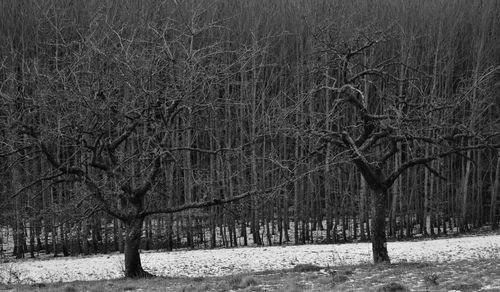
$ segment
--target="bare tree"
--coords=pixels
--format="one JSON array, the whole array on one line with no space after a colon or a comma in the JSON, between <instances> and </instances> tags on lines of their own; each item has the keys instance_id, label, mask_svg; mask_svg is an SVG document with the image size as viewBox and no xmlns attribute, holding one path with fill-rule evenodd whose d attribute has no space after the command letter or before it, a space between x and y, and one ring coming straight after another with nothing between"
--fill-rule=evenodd
<instances>
[{"instance_id":1,"label":"bare tree","mask_svg":"<svg viewBox=\"0 0 500 292\"><path fill-rule=\"evenodd\" d=\"M202 7L184 7L180 4L172 6L185 18L154 23L139 23L135 28L118 20L112 20L103 15L97 15L89 28L83 28L69 38L61 38L61 57L56 57L57 65L53 68L38 67L34 60L28 64L34 70L28 75L39 84L36 90L36 103L23 100L12 101L13 109L11 127L24 138L5 141L13 146L21 144L39 151L50 164L60 182L76 182L80 187L81 200L91 199L98 208L88 211L102 210L109 215L122 221L125 228L125 276L130 277L151 276L142 267L139 253L144 221L147 216L160 213L167 214L231 202L254 194L270 192L253 185L251 190L228 198L212 195L193 200L191 154L196 153L221 156L227 151L241 151L242 147L231 149L210 149L194 146L190 135L193 131L193 116L197 115L203 124L203 112L218 107L211 94L239 71L239 67L252 57L246 52L227 51L217 39L205 41L206 31L222 28L213 22L200 23L200 18L207 10ZM178 160L184 161L184 197L174 207L162 178L169 175L170 164L177 164ZM180 146L172 141L172 134L179 131L187 134ZM223 53L232 56L221 63ZM14 102L20 102L23 106L16 108ZM36 125L32 120L41 120Z\"/></svg>"},{"instance_id":2,"label":"bare tree","mask_svg":"<svg viewBox=\"0 0 500 292\"><path fill-rule=\"evenodd\" d=\"M332 145L347 150L351 159L373 193L372 200L372 227L371 238L374 262L390 262L386 244L386 230L387 204L390 189L401 175L408 169L422 165L432 174L442 179L444 177L431 167L431 162L453 155L490 147L500 147L491 140L498 134L467 126L457 127L452 116L444 115L442 119L427 126L421 122L428 120L431 113L445 111L451 112L458 111L463 105L461 100L465 99L479 86L485 85L474 82L471 87L449 99L428 101L424 91L400 92L397 85L401 82L409 82L409 77L402 80L392 73L401 64L406 70L407 64L390 62L382 60L379 65L362 66L362 55L367 50L377 50L378 44L389 41L385 37L380 36L367 37L362 35L357 39L333 48L331 51L340 66L329 70L339 72L335 78L325 73L325 78L329 80L333 86L321 86L319 90L330 89L333 106L328 115L337 115L337 129L326 129L313 133L321 145ZM383 80L385 89L375 87L367 89L363 84L368 78L373 85ZM480 80L486 81L497 68L482 73ZM412 80L422 81L423 77L417 71L412 74ZM346 111L353 112L353 118L346 121L344 116ZM402 154L404 157L400 163L389 163ZM432 145L434 152L424 151L425 145ZM462 142L464 138L469 142L465 146ZM434 130L429 132L427 127Z\"/></svg>"}]
</instances>

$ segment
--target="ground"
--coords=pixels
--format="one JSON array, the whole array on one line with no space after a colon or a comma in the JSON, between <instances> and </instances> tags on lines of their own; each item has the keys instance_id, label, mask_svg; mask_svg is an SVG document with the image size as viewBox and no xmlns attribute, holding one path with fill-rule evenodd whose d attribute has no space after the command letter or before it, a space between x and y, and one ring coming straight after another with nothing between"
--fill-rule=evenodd
<instances>
[{"instance_id":1,"label":"ground","mask_svg":"<svg viewBox=\"0 0 500 292\"><path fill-rule=\"evenodd\" d=\"M279 247L247 248L144 253L143 258L145 269L161 276L151 280L134 280L120 279L122 255L111 255L43 260L27 260L0 264L0 290L71 291L283 291L494 291L500 291L500 235L479 236L400 242L390 242L387 246L394 263L390 265L370 265L370 246L366 243L335 245L312 245Z\"/></svg>"}]
</instances>

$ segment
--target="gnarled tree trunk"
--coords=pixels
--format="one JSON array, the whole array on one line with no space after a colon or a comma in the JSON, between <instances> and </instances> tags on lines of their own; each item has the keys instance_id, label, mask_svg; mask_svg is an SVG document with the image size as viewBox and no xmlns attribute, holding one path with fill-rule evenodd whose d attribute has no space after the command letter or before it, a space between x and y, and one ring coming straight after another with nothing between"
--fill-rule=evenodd
<instances>
[{"instance_id":1,"label":"gnarled tree trunk","mask_svg":"<svg viewBox=\"0 0 500 292\"><path fill-rule=\"evenodd\" d=\"M125 277L129 278L133 278L152 277L153 275L143 270L141 262L140 255L139 251L142 233L142 226L144 219L143 217L133 217L128 220L124 221L126 234L125 241L124 251L125 257L125 263L124 267L125 271Z\"/></svg>"},{"instance_id":2,"label":"gnarled tree trunk","mask_svg":"<svg viewBox=\"0 0 500 292\"><path fill-rule=\"evenodd\" d=\"M372 234L371 239L374 263L390 263L390 260L387 249L386 228L386 213L387 207L386 202L387 194L387 190L381 190L373 193L372 204Z\"/></svg>"}]
</instances>

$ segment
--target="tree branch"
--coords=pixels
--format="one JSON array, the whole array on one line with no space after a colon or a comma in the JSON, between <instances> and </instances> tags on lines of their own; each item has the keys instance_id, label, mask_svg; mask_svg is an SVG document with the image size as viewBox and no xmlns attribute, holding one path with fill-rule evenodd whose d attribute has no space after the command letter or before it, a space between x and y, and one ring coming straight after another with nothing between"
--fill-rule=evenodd
<instances>
[{"instance_id":1,"label":"tree branch","mask_svg":"<svg viewBox=\"0 0 500 292\"><path fill-rule=\"evenodd\" d=\"M15 193L9 197L12 199L16 197L24 191L39 183L43 181L51 180L60 176L60 174L55 174L57 175L46 176L38 179L23 187Z\"/></svg>"},{"instance_id":2,"label":"tree branch","mask_svg":"<svg viewBox=\"0 0 500 292\"><path fill-rule=\"evenodd\" d=\"M492 148L496 148L496 149L500 148L500 144L485 145L481 144L482 145L474 145L465 147L455 148L451 150L439 153L433 156L418 158L408 161L402 165L397 169L390 174L386 179L383 184L388 187L392 186L395 180L407 169L414 166L422 164L426 164L432 161L454 154L458 154L465 151L477 149Z\"/></svg>"},{"instance_id":3,"label":"tree branch","mask_svg":"<svg viewBox=\"0 0 500 292\"><path fill-rule=\"evenodd\" d=\"M250 196L270 194L275 192L280 188L270 188L263 190L256 190L243 193L237 196L234 196L230 198L224 199L215 199L208 201L204 201L189 203L179 206L147 211L144 211L139 214L142 216L146 216L156 214L167 214L176 213L187 210L200 208L214 206L218 205L222 205L240 200Z\"/></svg>"},{"instance_id":4,"label":"tree branch","mask_svg":"<svg viewBox=\"0 0 500 292\"><path fill-rule=\"evenodd\" d=\"M139 124L139 120L136 120L128 129L113 141L107 145L107 149L112 152L113 151L123 142L132 134Z\"/></svg>"},{"instance_id":5,"label":"tree branch","mask_svg":"<svg viewBox=\"0 0 500 292\"><path fill-rule=\"evenodd\" d=\"M146 177L143 184L139 187L133 190L132 189L132 194L137 198L144 197L149 190L150 190L156 179L156 178L160 171L161 165L161 155L158 155L158 156L154 158L152 167L150 171Z\"/></svg>"},{"instance_id":6,"label":"tree branch","mask_svg":"<svg viewBox=\"0 0 500 292\"><path fill-rule=\"evenodd\" d=\"M80 177L85 176L85 172L79 168L66 166L59 162L50 151L45 144L45 143L41 142L40 144L40 148L42 152L46 157L49 163L55 168L65 174L70 174L80 176Z\"/></svg>"},{"instance_id":7,"label":"tree branch","mask_svg":"<svg viewBox=\"0 0 500 292\"><path fill-rule=\"evenodd\" d=\"M381 164L385 164L387 160L391 158L393 156L398 152L397 143L395 140L391 140L390 145L390 149L380 160Z\"/></svg>"},{"instance_id":8,"label":"tree branch","mask_svg":"<svg viewBox=\"0 0 500 292\"><path fill-rule=\"evenodd\" d=\"M82 180L89 189L90 191L94 193L94 197L100 202L103 208L106 212L112 216L120 219L124 219L125 217L120 211L116 209L112 209L111 204L106 200L104 195L102 191L92 179L82 170L80 168L74 167L65 166L57 160L44 143L40 143L40 147L42 151L51 165L62 173L70 175L74 175Z\"/></svg>"},{"instance_id":9,"label":"tree branch","mask_svg":"<svg viewBox=\"0 0 500 292\"><path fill-rule=\"evenodd\" d=\"M356 165L358 169L362 174L368 184L374 189L383 189L384 185L380 184L381 180L381 174L382 176L381 169L377 166L373 166L360 151L350 136L346 133L343 134L346 145L350 145L350 148L353 150L355 158L354 157L353 161Z\"/></svg>"},{"instance_id":10,"label":"tree branch","mask_svg":"<svg viewBox=\"0 0 500 292\"><path fill-rule=\"evenodd\" d=\"M382 75L383 71L379 69L368 69L358 73L352 77L347 80L347 83L353 83L358 79L363 77L367 75Z\"/></svg>"},{"instance_id":11,"label":"tree branch","mask_svg":"<svg viewBox=\"0 0 500 292\"><path fill-rule=\"evenodd\" d=\"M428 165L430 164L424 164L424 165L432 174L441 179L445 181L446 181L446 178L437 171L430 166Z\"/></svg>"}]
</instances>

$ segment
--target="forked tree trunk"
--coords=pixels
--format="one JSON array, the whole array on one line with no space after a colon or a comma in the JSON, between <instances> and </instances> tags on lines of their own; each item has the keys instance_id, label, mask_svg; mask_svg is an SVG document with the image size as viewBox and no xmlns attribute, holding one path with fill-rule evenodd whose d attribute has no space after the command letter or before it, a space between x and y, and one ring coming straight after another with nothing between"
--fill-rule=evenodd
<instances>
[{"instance_id":1,"label":"forked tree trunk","mask_svg":"<svg viewBox=\"0 0 500 292\"><path fill-rule=\"evenodd\" d=\"M142 226L144 219L143 217L134 217L125 222L125 229L126 233L124 250L125 258L125 267L124 265L125 273L125 277L130 278L135 278L152 277L153 275L143 270L141 262L139 250L141 241L142 231Z\"/></svg>"},{"instance_id":2,"label":"forked tree trunk","mask_svg":"<svg viewBox=\"0 0 500 292\"><path fill-rule=\"evenodd\" d=\"M386 230L386 213L387 205L386 207L387 189L382 191L376 192L373 193L372 204L372 230L371 239L374 263L390 263L390 259L388 255L387 247Z\"/></svg>"}]
</instances>

